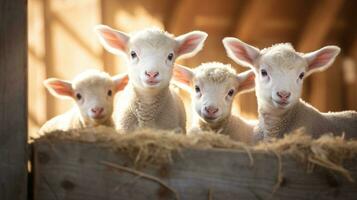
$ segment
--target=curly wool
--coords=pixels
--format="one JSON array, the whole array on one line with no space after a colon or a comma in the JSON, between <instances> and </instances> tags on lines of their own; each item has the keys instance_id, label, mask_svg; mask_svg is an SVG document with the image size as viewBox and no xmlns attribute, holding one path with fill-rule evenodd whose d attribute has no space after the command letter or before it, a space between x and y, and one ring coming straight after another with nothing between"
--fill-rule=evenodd
<instances>
[{"instance_id":1,"label":"curly wool","mask_svg":"<svg viewBox=\"0 0 357 200\"><path fill-rule=\"evenodd\" d=\"M229 64L225 64L217 62L211 62L207 63L204 63L194 69L195 76L199 79L207 79L213 82L220 83L221 83L229 79L234 79L236 76L236 71Z\"/></svg>"},{"instance_id":2,"label":"curly wool","mask_svg":"<svg viewBox=\"0 0 357 200\"><path fill-rule=\"evenodd\" d=\"M299 64L303 62L307 62L302 58L302 53L296 52L292 45L289 43L279 43L281 44L276 44L270 47L263 49L261 52L264 57L269 58L270 62L274 64L272 65L275 66L284 67L289 69L294 68L295 68L302 65Z\"/></svg>"},{"instance_id":3,"label":"curly wool","mask_svg":"<svg viewBox=\"0 0 357 200\"><path fill-rule=\"evenodd\" d=\"M75 90L77 88L82 88L91 87L99 85L111 85L113 82L111 76L107 73L99 70L93 69L89 69L91 70L86 70L85 72L81 73L73 79L72 83Z\"/></svg>"}]
</instances>

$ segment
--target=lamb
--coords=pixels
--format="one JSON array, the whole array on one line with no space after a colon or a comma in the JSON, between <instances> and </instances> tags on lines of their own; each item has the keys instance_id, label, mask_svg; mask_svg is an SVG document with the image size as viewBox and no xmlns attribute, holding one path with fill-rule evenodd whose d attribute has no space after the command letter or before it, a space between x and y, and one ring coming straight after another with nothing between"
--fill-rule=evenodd
<instances>
[{"instance_id":1,"label":"lamb","mask_svg":"<svg viewBox=\"0 0 357 200\"><path fill-rule=\"evenodd\" d=\"M193 127L190 132L193 133L199 130L208 131L212 131L228 135L232 139L248 143L253 143L254 139L253 134L253 130L254 124L250 123L242 118L231 114L232 107L232 103L236 94L251 91L254 87L254 74L253 70L246 71L237 75L234 69L229 65L216 62L202 64L196 68L190 69L180 65L175 65L174 72L174 80L179 87L184 89L191 93L192 104L194 112L193 121Z\"/></svg>"},{"instance_id":2,"label":"lamb","mask_svg":"<svg viewBox=\"0 0 357 200\"><path fill-rule=\"evenodd\" d=\"M340 134L345 133L345 138L351 138L356 136L357 132L357 112L351 111L321 113L317 109L305 102L300 98L304 79L314 72L325 70L333 63L341 48L335 46L327 46L313 52L307 53L300 53L295 51L291 44L287 43L273 45L272 47L261 50L243 42L238 39L229 37L222 40L229 57L242 66L249 67L254 70L256 76L255 81L258 105L259 121L255 131L263 139L280 138L285 134L302 127L304 128L306 132L316 138L326 133Z\"/></svg>"},{"instance_id":3,"label":"lamb","mask_svg":"<svg viewBox=\"0 0 357 200\"><path fill-rule=\"evenodd\" d=\"M75 106L71 109L63 114L56 116L44 124L39 131L40 135L57 130L61 130L66 131L72 129L77 129L97 126L102 125L111 127L115 126L112 119L113 107L113 100L115 93L123 89L126 85L128 81L128 77L127 74L122 74L112 77L106 73L98 70L88 70L75 77L73 81L67 81L54 78L50 78L44 81L44 85L53 96L62 98L75 100Z\"/></svg>"},{"instance_id":4,"label":"lamb","mask_svg":"<svg viewBox=\"0 0 357 200\"><path fill-rule=\"evenodd\" d=\"M154 28L143 30L130 34L118 31L104 25L96 25L95 30L101 43L107 51L120 56L125 56L127 61L129 81L128 86L125 90L122 98L126 99L127 104L120 104L118 112L115 112L114 121L117 129L126 132L131 132L138 128L153 128L171 130L178 132L186 133L186 115L183 103L179 96L169 87L173 69L173 65L177 57L192 56L202 49L203 44L207 37L206 33L199 31L195 31L176 37L161 30Z\"/></svg>"}]
</instances>

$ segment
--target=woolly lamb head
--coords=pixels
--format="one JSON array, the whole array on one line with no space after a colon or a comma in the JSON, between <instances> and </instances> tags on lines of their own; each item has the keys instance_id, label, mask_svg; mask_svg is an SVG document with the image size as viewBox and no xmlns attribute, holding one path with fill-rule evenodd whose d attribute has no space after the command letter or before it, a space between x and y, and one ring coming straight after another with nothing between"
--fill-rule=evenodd
<instances>
[{"instance_id":1,"label":"woolly lamb head","mask_svg":"<svg viewBox=\"0 0 357 200\"><path fill-rule=\"evenodd\" d=\"M243 66L252 68L256 75L256 93L259 104L281 109L286 109L298 102L301 96L303 80L311 74L317 71L322 71L328 68L333 62L340 51L340 48L336 46L327 46L313 52L307 53L300 53L295 51L295 50L290 43L272 45L272 47L260 50L235 38L226 38L222 40L229 57L239 64Z\"/></svg>"},{"instance_id":2,"label":"woolly lamb head","mask_svg":"<svg viewBox=\"0 0 357 200\"><path fill-rule=\"evenodd\" d=\"M205 40L207 36L206 32L195 31L176 37L174 37L170 34L159 29L146 29L130 34L115 30L105 25L96 25L95 31L105 49L114 54L126 56L128 63L128 72L130 80L137 89L148 91L158 91L168 86L172 76L172 68L177 57L192 56L202 49Z\"/></svg>"},{"instance_id":3,"label":"woolly lamb head","mask_svg":"<svg viewBox=\"0 0 357 200\"><path fill-rule=\"evenodd\" d=\"M126 74L122 74L112 77L104 72L96 70L89 70L80 74L71 81L62 80L55 78L50 78L44 81L45 86L51 94L57 97L73 99L75 102L81 115L81 120L89 124L100 124L105 122L111 117L113 110L113 98L116 92L120 91L125 87L128 81L128 77Z\"/></svg>"},{"instance_id":4,"label":"woolly lamb head","mask_svg":"<svg viewBox=\"0 0 357 200\"><path fill-rule=\"evenodd\" d=\"M241 73L237 75L235 71L231 66L216 62L204 63L194 69L190 69L186 67L176 64L174 70L174 82L180 87L187 90L191 93L193 107L195 111L200 117L203 120L208 123L215 123L227 118L231 113L232 103L236 94L248 91L254 89L254 72L251 70Z\"/></svg>"}]
</instances>

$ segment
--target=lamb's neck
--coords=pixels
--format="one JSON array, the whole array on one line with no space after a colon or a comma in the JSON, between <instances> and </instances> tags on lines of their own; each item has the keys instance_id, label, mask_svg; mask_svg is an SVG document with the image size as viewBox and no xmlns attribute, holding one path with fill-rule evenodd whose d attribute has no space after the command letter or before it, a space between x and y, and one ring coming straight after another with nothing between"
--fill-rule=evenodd
<instances>
[{"instance_id":1,"label":"lamb's neck","mask_svg":"<svg viewBox=\"0 0 357 200\"><path fill-rule=\"evenodd\" d=\"M158 115L161 111L164 106L165 105L170 93L169 87L166 87L159 91L153 91L147 92L139 90L135 89L137 88L132 88L134 99L133 103L131 105L131 112L136 116L138 123L139 127L148 127L153 125Z\"/></svg>"},{"instance_id":2,"label":"lamb's neck","mask_svg":"<svg viewBox=\"0 0 357 200\"><path fill-rule=\"evenodd\" d=\"M258 109L259 117L258 130L259 134L262 134L263 138L267 139L271 138L282 137L284 133L288 130L289 126L293 121L296 114L297 107L299 106L299 102L291 106L290 108L286 109L277 108L273 106L269 105L264 105L264 106L260 103L258 101Z\"/></svg>"},{"instance_id":3,"label":"lamb's neck","mask_svg":"<svg viewBox=\"0 0 357 200\"><path fill-rule=\"evenodd\" d=\"M199 119L199 127L201 130L212 131L222 134L228 134L227 131L228 131L227 128L231 118L230 116L225 118L217 122L213 123L209 123L203 120L204 119Z\"/></svg>"}]
</instances>

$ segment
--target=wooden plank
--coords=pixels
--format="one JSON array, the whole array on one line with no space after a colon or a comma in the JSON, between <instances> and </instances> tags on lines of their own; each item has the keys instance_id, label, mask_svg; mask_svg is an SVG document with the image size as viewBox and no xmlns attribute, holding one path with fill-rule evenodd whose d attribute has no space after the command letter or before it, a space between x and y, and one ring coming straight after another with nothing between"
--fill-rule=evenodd
<instances>
[{"instance_id":1,"label":"wooden plank","mask_svg":"<svg viewBox=\"0 0 357 200\"><path fill-rule=\"evenodd\" d=\"M230 150L215 149L205 150L192 150L186 149L181 154L173 156L173 163L166 165L150 165L138 170L152 176L158 178L176 191L181 199L207 200L209 195L213 199L329 199L354 199L357 194L356 183L349 182L343 177L319 167L315 167L312 173L306 173L306 163L298 162L289 155L282 155L282 183L280 187L276 188L279 166L278 158L275 154L259 153L253 153L254 165L250 165L250 160L246 152ZM34 143L35 198L39 200L56 199L84 199L88 200L115 199L119 198L124 199L174 199L173 193L154 180L143 177L139 177L130 173L111 167L102 162L107 162L126 167L132 166L132 162L125 153L116 152L102 144L94 144L79 142L55 140L48 141L44 140ZM357 178L357 159L345 160L344 164L351 173L353 178ZM276 189L274 194L271 192Z\"/></svg>"},{"instance_id":2,"label":"wooden plank","mask_svg":"<svg viewBox=\"0 0 357 200\"><path fill-rule=\"evenodd\" d=\"M25 0L2 0L0 4L0 24L1 26L0 37L0 127L0 200L25 200L27 197L27 89L26 85L27 83L27 5Z\"/></svg>"}]
</instances>

